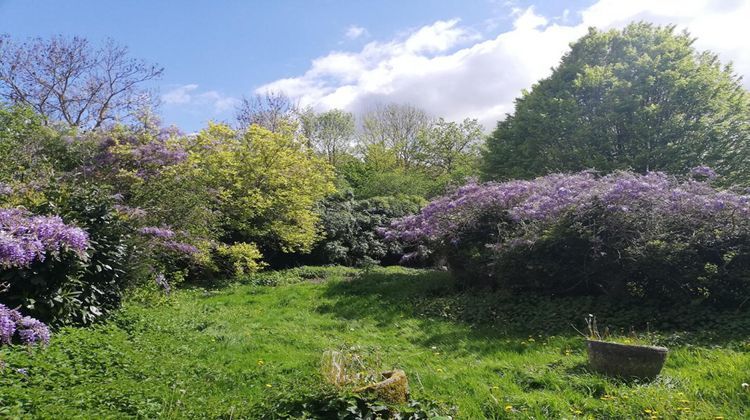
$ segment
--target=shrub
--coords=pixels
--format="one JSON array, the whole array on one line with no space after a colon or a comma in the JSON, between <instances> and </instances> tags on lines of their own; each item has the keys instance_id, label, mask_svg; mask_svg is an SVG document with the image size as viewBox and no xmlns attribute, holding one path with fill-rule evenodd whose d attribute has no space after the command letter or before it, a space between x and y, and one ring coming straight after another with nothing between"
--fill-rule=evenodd
<instances>
[{"instance_id":1,"label":"shrub","mask_svg":"<svg viewBox=\"0 0 750 420\"><path fill-rule=\"evenodd\" d=\"M216 249L216 258L220 271L225 275L231 277L239 277L254 273L266 266L261 260L263 255L254 244L244 243L236 243L231 245L220 244Z\"/></svg>"},{"instance_id":2,"label":"shrub","mask_svg":"<svg viewBox=\"0 0 750 420\"><path fill-rule=\"evenodd\" d=\"M467 285L486 285L554 294L593 294L626 295L672 301L702 300L739 303L750 297L750 279L746 274L750 268L750 196L712 188L705 170L698 170L698 179L682 180L660 173L636 174L624 171L601 177L587 171L570 175L555 174L528 181L480 184L470 184L432 202L419 214L396 221L386 234L387 238L429 244L446 256L451 268L460 272Z\"/></svg>"},{"instance_id":3,"label":"shrub","mask_svg":"<svg viewBox=\"0 0 750 420\"><path fill-rule=\"evenodd\" d=\"M185 180L212 194L209 198L214 211L221 214L221 219L217 221L219 241L226 243L244 242L256 244L264 255L309 251L317 238L317 224L320 218L315 211L315 204L334 191L332 168L289 132L274 133L257 126L252 126L242 133L238 133L226 126L213 124L189 142L188 149L189 155L187 160L174 168L185 176Z\"/></svg>"},{"instance_id":4,"label":"shrub","mask_svg":"<svg viewBox=\"0 0 750 420\"><path fill-rule=\"evenodd\" d=\"M71 306L77 306L81 292L80 288L86 265L90 260L88 250L91 244L88 234L80 228L67 225L58 217L34 216L22 209L0 209L0 280L2 284L0 295L5 303L15 306L20 306L44 319L53 320L69 317Z\"/></svg>"},{"instance_id":5,"label":"shrub","mask_svg":"<svg viewBox=\"0 0 750 420\"><path fill-rule=\"evenodd\" d=\"M123 289L134 280L132 268L133 244L132 226L117 209L117 201L108 188L91 184L81 180L58 177L47 181L39 181L31 188L32 194L16 190L5 197L0 197L0 202L21 205L28 209L30 218L46 219L75 226L86 235L87 245L85 256L75 247L76 252L52 252L43 260L37 260L28 266L4 267L0 272L6 282L17 285L4 294L6 303L23 306L36 317L53 324L89 324L119 306ZM64 247L62 251L69 251L71 247ZM30 214L54 216L31 216Z\"/></svg>"},{"instance_id":6,"label":"shrub","mask_svg":"<svg viewBox=\"0 0 750 420\"><path fill-rule=\"evenodd\" d=\"M388 226L392 220L417 212L425 202L422 198L414 196L376 197L364 200L357 200L350 194L338 194L327 199L321 206L321 223L324 237L313 250L309 258L302 258L309 264L341 264L349 266L359 266L382 262L396 262L404 252L403 244L397 241L386 242L377 232L378 229Z\"/></svg>"}]
</instances>

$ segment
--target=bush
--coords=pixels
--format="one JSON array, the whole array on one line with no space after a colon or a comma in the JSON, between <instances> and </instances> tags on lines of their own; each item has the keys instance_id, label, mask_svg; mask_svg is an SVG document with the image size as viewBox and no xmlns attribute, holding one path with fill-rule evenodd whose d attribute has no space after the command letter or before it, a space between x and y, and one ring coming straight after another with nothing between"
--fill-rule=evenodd
<instances>
[{"instance_id":1,"label":"bush","mask_svg":"<svg viewBox=\"0 0 750 420\"><path fill-rule=\"evenodd\" d=\"M29 212L19 209L0 209L0 283L0 298L9 305L23 307L27 311L46 320L66 320L74 316L75 308L80 306L83 280L86 264L91 260L87 251L91 244L88 234L82 229L64 224L60 217L32 216Z\"/></svg>"},{"instance_id":2,"label":"bush","mask_svg":"<svg viewBox=\"0 0 750 420\"><path fill-rule=\"evenodd\" d=\"M388 226L392 220L417 212L425 202L422 198L414 196L376 197L364 200L357 200L350 194L338 194L327 199L321 206L321 221L324 238L316 246L308 258L302 258L309 264L340 264L350 266L360 266L382 262L396 262L404 252L403 244L396 241L386 242L376 230Z\"/></svg>"},{"instance_id":3,"label":"bush","mask_svg":"<svg viewBox=\"0 0 750 420\"><path fill-rule=\"evenodd\" d=\"M56 178L46 182L40 182L32 188L34 194L14 191L0 201L24 206L30 211L12 210L25 214L28 220L16 222L20 226L31 229L39 219L49 221L38 233L46 235L51 234L49 228L63 229L63 222L77 227L69 227L67 232L78 232L86 238L86 246L66 244L60 250L48 249L43 259L35 259L31 264L1 267L0 274L11 287L4 294L3 301L12 305L20 305L36 317L56 325L65 324L90 324L119 306L123 289L134 279L128 276L133 260L132 225L122 218L116 207L116 200L107 188L94 185L75 179ZM60 239L82 241L66 232ZM6 224L0 233L6 235L12 231ZM30 214L53 215L44 217Z\"/></svg>"},{"instance_id":4,"label":"bush","mask_svg":"<svg viewBox=\"0 0 750 420\"><path fill-rule=\"evenodd\" d=\"M215 253L215 259L220 270L226 277L239 277L254 273L266 266L261 260L263 256L255 244L241 243L236 243L232 245L221 244L217 247Z\"/></svg>"},{"instance_id":5,"label":"bush","mask_svg":"<svg viewBox=\"0 0 750 420\"><path fill-rule=\"evenodd\" d=\"M389 239L428 244L441 252L469 286L489 286L551 294L629 296L675 302L703 300L719 303L741 303L750 296L750 196L712 188L709 179L713 173L702 168L694 175L703 179L679 180L661 173L638 174L621 172L601 177L589 172L567 175L555 174L533 180L468 185L447 196L435 200L418 215L405 218L394 223L386 235Z\"/></svg>"},{"instance_id":6,"label":"bush","mask_svg":"<svg viewBox=\"0 0 750 420\"><path fill-rule=\"evenodd\" d=\"M226 126L212 124L193 139L188 140L189 159L173 168L184 176L184 181L199 187L202 191L212 194L208 197L213 211L221 215L216 231L221 242L230 244L238 242L253 243L267 256L309 251L317 238L316 234L319 217L315 211L315 204L334 191L332 168L322 159L316 156L290 132L273 133L257 126L252 126L242 133L238 133Z\"/></svg>"}]
</instances>

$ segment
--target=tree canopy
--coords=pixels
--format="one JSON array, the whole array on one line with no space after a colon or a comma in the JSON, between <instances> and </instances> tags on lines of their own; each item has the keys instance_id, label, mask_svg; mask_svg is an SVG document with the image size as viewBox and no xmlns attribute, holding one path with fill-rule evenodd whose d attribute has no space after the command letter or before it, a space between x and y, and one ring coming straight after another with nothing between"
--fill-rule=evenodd
<instances>
[{"instance_id":1,"label":"tree canopy","mask_svg":"<svg viewBox=\"0 0 750 420\"><path fill-rule=\"evenodd\" d=\"M631 169L640 172L656 170L682 174L693 167L704 164L715 168L729 180L750 179L744 163L750 149L750 102L748 94L730 65L722 65L714 53L697 51L693 46L694 40L687 32L678 33L673 26L662 27L646 23L634 23L621 30L600 31L592 28L585 36L573 44L549 77L541 80L516 100L514 113L501 122L487 141L483 168L484 176L489 179L529 178L556 171L574 171L592 168L604 171Z\"/></svg>"}]
</instances>

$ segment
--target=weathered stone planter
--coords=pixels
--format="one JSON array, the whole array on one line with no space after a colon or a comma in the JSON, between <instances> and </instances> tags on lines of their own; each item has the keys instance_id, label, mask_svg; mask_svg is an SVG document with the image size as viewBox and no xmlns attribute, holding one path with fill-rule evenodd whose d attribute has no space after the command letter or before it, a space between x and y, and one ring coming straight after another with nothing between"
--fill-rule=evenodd
<instances>
[{"instance_id":1,"label":"weathered stone planter","mask_svg":"<svg viewBox=\"0 0 750 420\"><path fill-rule=\"evenodd\" d=\"M652 346L631 345L595 340L587 340L588 355L590 366L597 371L609 375L630 378L653 379L659 374L665 362L668 351L666 347Z\"/></svg>"}]
</instances>

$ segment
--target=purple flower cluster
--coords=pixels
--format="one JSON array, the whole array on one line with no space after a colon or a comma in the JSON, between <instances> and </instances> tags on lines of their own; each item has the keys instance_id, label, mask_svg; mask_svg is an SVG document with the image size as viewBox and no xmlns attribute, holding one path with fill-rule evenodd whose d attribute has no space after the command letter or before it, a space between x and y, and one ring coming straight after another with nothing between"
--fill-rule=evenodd
<instances>
[{"instance_id":1,"label":"purple flower cluster","mask_svg":"<svg viewBox=\"0 0 750 420\"><path fill-rule=\"evenodd\" d=\"M162 239L169 239L175 236L175 232L170 229L150 226L151 227L144 227L138 230L140 234L151 236Z\"/></svg>"},{"instance_id":2,"label":"purple flower cluster","mask_svg":"<svg viewBox=\"0 0 750 420\"><path fill-rule=\"evenodd\" d=\"M74 251L80 258L85 259L89 241L88 235L84 230L64 224L61 218L57 216L33 216L21 209L0 209L0 268L24 268L37 261L44 261L48 255L57 255L64 250Z\"/></svg>"},{"instance_id":3,"label":"purple flower cluster","mask_svg":"<svg viewBox=\"0 0 750 420\"><path fill-rule=\"evenodd\" d=\"M173 251L179 254L190 256L198 254L200 252L198 248L190 244L174 240L176 233L171 229L164 227L156 227L150 226L139 229L139 233L154 238L154 244L158 245L163 248Z\"/></svg>"},{"instance_id":4,"label":"purple flower cluster","mask_svg":"<svg viewBox=\"0 0 750 420\"><path fill-rule=\"evenodd\" d=\"M695 180L680 181L663 173L649 173L642 175L629 172L619 172L605 176L598 176L590 171L573 174L554 174L528 181L514 181L499 183L469 184L446 196L434 200L418 214L398 220L383 232L387 238L401 240L413 243L456 244L462 232L478 228L487 229L487 219L493 229L517 229L522 232L541 231L564 215L582 215L599 205L607 213L615 215L627 215L639 220L671 219L692 220L704 224L708 221L718 227L738 224L750 219L750 196L716 189L706 183ZM535 239L533 235L517 235L503 244L491 243L487 247L527 245ZM699 172L707 177L711 173L702 168Z\"/></svg>"},{"instance_id":5,"label":"purple flower cluster","mask_svg":"<svg viewBox=\"0 0 750 420\"><path fill-rule=\"evenodd\" d=\"M95 159L94 166L88 169L92 171L107 168L111 172L116 173L122 170L135 172L140 177L145 179L153 176L161 172L163 168L181 163L187 158L188 154L183 148L168 141L174 132L164 131L158 134L156 139L145 142L138 136L131 136L124 139L107 138L102 141L100 145L101 150Z\"/></svg>"},{"instance_id":6,"label":"purple flower cluster","mask_svg":"<svg viewBox=\"0 0 750 420\"><path fill-rule=\"evenodd\" d=\"M32 344L39 343L48 344L50 337L50 333L48 327L43 323L34 318L22 316L19 311L7 308L4 304L0 304L0 344L11 344L15 336L24 344Z\"/></svg>"},{"instance_id":7,"label":"purple flower cluster","mask_svg":"<svg viewBox=\"0 0 750 420\"><path fill-rule=\"evenodd\" d=\"M699 167L692 168L691 173L693 176L698 177L702 177L708 179L714 179L718 176L717 175L710 167L704 166L697 166Z\"/></svg>"}]
</instances>

